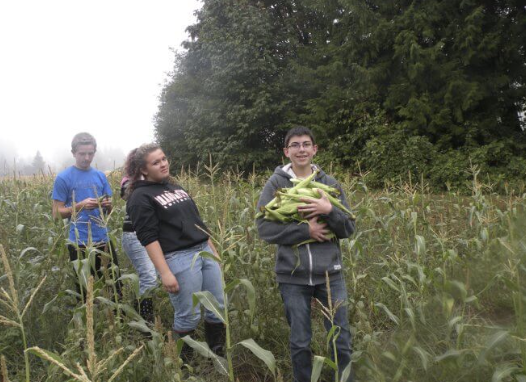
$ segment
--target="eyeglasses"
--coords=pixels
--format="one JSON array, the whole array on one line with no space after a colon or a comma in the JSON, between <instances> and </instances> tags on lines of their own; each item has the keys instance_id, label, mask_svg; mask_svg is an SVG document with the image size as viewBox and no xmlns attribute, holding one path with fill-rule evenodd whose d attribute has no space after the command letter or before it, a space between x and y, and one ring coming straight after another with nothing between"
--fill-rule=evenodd
<instances>
[{"instance_id":1,"label":"eyeglasses","mask_svg":"<svg viewBox=\"0 0 526 382\"><path fill-rule=\"evenodd\" d=\"M299 147L303 147L304 149L308 149L312 147L313 145L314 144L310 141L306 141L302 143L296 142L291 143L287 148L290 149L297 150L301 148Z\"/></svg>"}]
</instances>

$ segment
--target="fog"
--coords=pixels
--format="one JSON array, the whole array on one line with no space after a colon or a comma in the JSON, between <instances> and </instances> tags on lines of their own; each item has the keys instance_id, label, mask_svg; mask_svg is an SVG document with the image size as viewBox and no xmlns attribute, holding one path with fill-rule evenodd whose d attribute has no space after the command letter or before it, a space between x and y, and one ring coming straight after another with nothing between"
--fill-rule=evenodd
<instances>
[{"instance_id":1,"label":"fog","mask_svg":"<svg viewBox=\"0 0 526 382\"><path fill-rule=\"evenodd\" d=\"M7 141L0 141L0 176L27 175L56 173L74 164L74 159L68 147L63 150L55 152L53 156L47 157L41 154L38 150L31 156L20 156L17 152L12 143ZM122 166L125 160L126 154L122 149L113 147L98 147L92 166L102 171L113 170Z\"/></svg>"},{"instance_id":2,"label":"fog","mask_svg":"<svg viewBox=\"0 0 526 382\"><path fill-rule=\"evenodd\" d=\"M101 169L111 169L122 164L125 153L135 147L154 140L154 120L163 86L174 66L174 52L182 52L181 43L188 38L186 27L196 22L193 12L202 5L198 0L159 0L151 2L120 0L105 1L97 0L87 2L63 0L44 1L26 0L22 1L0 1L0 35L4 37L0 46L3 58L0 62L0 132L0 174L31 173L35 171L32 165L38 150L42 155L42 160L56 172L73 162L68 148L74 134L84 131L91 133L97 140L99 150L92 165Z\"/></svg>"}]
</instances>

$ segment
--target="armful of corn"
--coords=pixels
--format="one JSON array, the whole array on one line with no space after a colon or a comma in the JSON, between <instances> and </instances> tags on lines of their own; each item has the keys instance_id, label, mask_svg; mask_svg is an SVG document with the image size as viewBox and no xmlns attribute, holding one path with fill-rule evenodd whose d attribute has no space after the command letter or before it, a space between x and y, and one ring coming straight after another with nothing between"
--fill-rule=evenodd
<instances>
[{"instance_id":1,"label":"armful of corn","mask_svg":"<svg viewBox=\"0 0 526 382\"><path fill-rule=\"evenodd\" d=\"M296 221L302 223L307 223L306 219L298 213L298 207L307 204L301 201L302 198L314 198L319 199L321 196L317 189L320 189L324 191L332 205L338 208L354 220L355 218L351 211L344 206L338 198L340 191L335 188L313 180L318 172L317 170L307 178L302 180L298 179L291 179L295 185L291 188L282 188L277 191L274 198L270 202L263 206L256 216L256 218L262 217L267 220L284 223Z\"/></svg>"}]
</instances>

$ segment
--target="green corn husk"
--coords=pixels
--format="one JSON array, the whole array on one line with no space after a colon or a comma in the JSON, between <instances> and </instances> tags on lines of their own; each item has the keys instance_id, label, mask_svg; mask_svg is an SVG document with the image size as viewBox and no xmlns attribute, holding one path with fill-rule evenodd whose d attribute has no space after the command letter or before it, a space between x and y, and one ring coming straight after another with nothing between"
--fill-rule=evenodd
<instances>
[{"instance_id":1,"label":"green corn husk","mask_svg":"<svg viewBox=\"0 0 526 382\"><path fill-rule=\"evenodd\" d=\"M302 188L296 190L296 194L302 196L313 198L320 198L321 196L317 189L313 188Z\"/></svg>"},{"instance_id":2,"label":"green corn husk","mask_svg":"<svg viewBox=\"0 0 526 382\"><path fill-rule=\"evenodd\" d=\"M267 220L270 216L270 219L268 220L273 220L277 221L284 222L290 221L290 217L288 217L275 210L270 209L266 209L265 217Z\"/></svg>"},{"instance_id":3,"label":"green corn husk","mask_svg":"<svg viewBox=\"0 0 526 382\"><path fill-rule=\"evenodd\" d=\"M340 200L334 197L329 194L327 194L327 196L332 205L335 206L343 211L353 220L355 220L356 219L354 214L341 203Z\"/></svg>"},{"instance_id":4,"label":"green corn husk","mask_svg":"<svg viewBox=\"0 0 526 382\"><path fill-rule=\"evenodd\" d=\"M318 170L316 170L308 177L302 180L299 180L296 185L289 190L290 191L295 192L295 190L308 186L310 182L314 179L318 172Z\"/></svg>"},{"instance_id":5,"label":"green corn husk","mask_svg":"<svg viewBox=\"0 0 526 382\"><path fill-rule=\"evenodd\" d=\"M336 188L329 186L319 182L313 181L309 182L309 187L313 188L317 188L321 189L327 193L334 194L332 195L338 196L340 195L340 191ZM293 183L298 184L301 180L294 178L296 179L291 179L292 184Z\"/></svg>"},{"instance_id":6,"label":"green corn husk","mask_svg":"<svg viewBox=\"0 0 526 382\"><path fill-rule=\"evenodd\" d=\"M282 200L286 201L284 200L292 201L301 202L302 199L314 199L313 197L295 194L289 193L278 193L282 199Z\"/></svg>"},{"instance_id":7,"label":"green corn husk","mask_svg":"<svg viewBox=\"0 0 526 382\"><path fill-rule=\"evenodd\" d=\"M297 211L298 206L303 206L307 204L303 202L290 202L288 203L282 203L282 205L277 209L274 211L281 213L279 214L288 215L294 215Z\"/></svg>"},{"instance_id":8,"label":"green corn husk","mask_svg":"<svg viewBox=\"0 0 526 382\"><path fill-rule=\"evenodd\" d=\"M290 188L283 188L276 191L275 198L270 201L266 206L262 207L260 212L256 215L256 219L262 217L268 220L280 222L291 222L293 221L304 222L308 221L298 213L297 207L305 205L304 199L312 198L317 199L321 197L319 189L324 191L332 205L340 209L348 215L352 219L356 219L350 210L343 205L338 198L340 191L336 188L314 181L318 171L316 171L308 177L304 179L292 179L294 186Z\"/></svg>"}]
</instances>

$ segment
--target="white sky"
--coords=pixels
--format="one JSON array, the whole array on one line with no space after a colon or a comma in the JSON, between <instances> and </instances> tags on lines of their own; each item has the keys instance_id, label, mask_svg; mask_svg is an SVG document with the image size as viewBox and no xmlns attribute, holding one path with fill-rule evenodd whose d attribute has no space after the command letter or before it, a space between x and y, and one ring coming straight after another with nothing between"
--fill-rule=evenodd
<instances>
[{"instance_id":1,"label":"white sky","mask_svg":"<svg viewBox=\"0 0 526 382\"><path fill-rule=\"evenodd\" d=\"M153 117L157 110L158 98L167 73L173 70L174 54L169 48L182 49L180 45L187 37L185 29L196 21L193 12L202 5L196 0L103 0L80 1L76 0L0 0L0 134L1 146L14 146L19 157L33 157L38 149L48 163L70 149L70 143L74 133L88 131L94 135L100 148L121 148L125 153L134 147L153 140Z\"/></svg>"}]
</instances>

